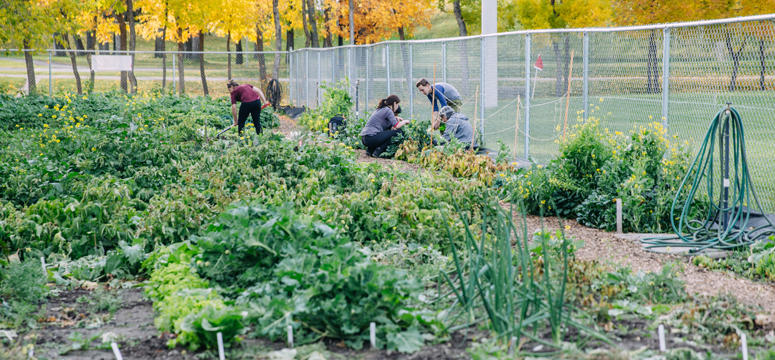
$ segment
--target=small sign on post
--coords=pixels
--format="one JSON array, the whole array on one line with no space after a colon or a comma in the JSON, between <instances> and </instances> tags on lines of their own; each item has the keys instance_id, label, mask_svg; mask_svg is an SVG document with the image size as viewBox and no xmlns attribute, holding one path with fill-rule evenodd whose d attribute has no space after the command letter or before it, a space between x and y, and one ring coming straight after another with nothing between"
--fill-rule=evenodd
<instances>
[{"instance_id":1,"label":"small sign on post","mask_svg":"<svg viewBox=\"0 0 775 360\"><path fill-rule=\"evenodd\" d=\"M92 71L128 71L132 70L132 57L128 55L92 55Z\"/></svg>"}]
</instances>

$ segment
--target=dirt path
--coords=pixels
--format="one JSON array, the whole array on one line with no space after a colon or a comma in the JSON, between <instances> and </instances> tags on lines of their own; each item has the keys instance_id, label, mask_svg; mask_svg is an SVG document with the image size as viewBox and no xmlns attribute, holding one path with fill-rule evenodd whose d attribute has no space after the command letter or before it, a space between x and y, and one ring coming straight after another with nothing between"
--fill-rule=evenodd
<instances>
[{"instance_id":1,"label":"dirt path","mask_svg":"<svg viewBox=\"0 0 775 360\"><path fill-rule=\"evenodd\" d=\"M682 279L686 284L686 292L695 295L716 296L730 294L742 303L762 308L763 312L775 318L775 284L771 283L756 282L727 272L703 269L692 264L687 256L659 254L643 250L638 241L619 238L613 233L586 227L572 220L563 219L561 224L571 226L565 232L573 237L584 241L584 246L577 251L577 258L589 261L597 261L602 264L606 264L630 267L635 272L658 272L667 263L676 262L683 265ZM424 170L416 165L389 159L376 159L366 156L365 151L359 150L359 162L374 162L403 171L419 172ZM542 218L534 216L527 216L528 234L541 228L543 224L547 230L554 231L561 228L559 218ZM282 125L279 131L286 135L291 133L287 130L299 131L293 119L282 116L281 121ZM518 219L517 224L521 224L521 219Z\"/></svg>"}]
</instances>

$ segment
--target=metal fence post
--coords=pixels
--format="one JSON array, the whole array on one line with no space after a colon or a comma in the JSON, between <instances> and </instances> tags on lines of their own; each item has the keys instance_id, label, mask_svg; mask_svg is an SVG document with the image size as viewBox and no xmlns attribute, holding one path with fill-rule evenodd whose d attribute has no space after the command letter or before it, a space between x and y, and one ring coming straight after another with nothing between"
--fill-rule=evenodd
<instances>
[{"instance_id":1,"label":"metal fence post","mask_svg":"<svg viewBox=\"0 0 775 360\"><path fill-rule=\"evenodd\" d=\"M309 50L305 48L305 104L308 108L310 106L309 89Z\"/></svg>"},{"instance_id":2,"label":"metal fence post","mask_svg":"<svg viewBox=\"0 0 775 360\"><path fill-rule=\"evenodd\" d=\"M49 85L49 97L51 97L53 92L52 89L52 52L50 48L48 51L48 65Z\"/></svg>"},{"instance_id":3,"label":"metal fence post","mask_svg":"<svg viewBox=\"0 0 775 360\"><path fill-rule=\"evenodd\" d=\"M354 93L355 93L354 89L355 85L354 74L353 62L352 51L352 45L347 47L347 52L348 64L347 69L348 87L351 98L355 99Z\"/></svg>"},{"instance_id":4,"label":"metal fence post","mask_svg":"<svg viewBox=\"0 0 775 360\"><path fill-rule=\"evenodd\" d=\"M321 102L320 93L320 87L322 79L321 72L321 53L319 50L317 53L317 58L318 66L317 70L318 74L318 78L316 91L317 101L317 106L320 106Z\"/></svg>"},{"instance_id":5,"label":"metal fence post","mask_svg":"<svg viewBox=\"0 0 775 360\"><path fill-rule=\"evenodd\" d=\"M387 95L391 95L390 74L390 63L389 44L385 44L386 48L385 47L386 55L385 57L386 61L386 83L387 81L386 87L387 91Z\"/></svg>"},{"instance_id":6,"label":"metal fence post","mask_svg":"<svg viewBox=\"0 0 775 360\"><path fill-rule=\"evenodd\" d=\"M442 68L442 78L443 82L447 82L447 78L446 63L447 63L446 59L447 45L446 41L442 41L442 54L441 58L442 62L441 66Z\"/></svg>"},{"instance_id":7,"label":"metal fence post","mask_svg":"<svg viewBox=\"0 0 775 360\"><path fill-rule=\"evenodd\" d=\"M588 92L589 72L589 33L584 31L583 36L583 98L584 108L583 117L584 121L588 120L589 108L589 96Z\"/></svg>"},{"instance_id":8,"label":"metal fence post","mask_svg":"<svg viewBox=\"0 0 775 360\"><path fill-rule=\"evenodd\" d=\"M662 121L663 125L666 129L668 128L669 96L669 79L670 47L670 28L663 28L663 56L662 61L663 65L662 90Z\"/></svg>"},{"instance_id":9,"label":"metal fence post","mask_svg":"<svg viewBox=\"0 0 775 360\"><path fill-rule=\"evenodd\" d=\"M529 159L529 144L530 122L530 74L531 70L530 66L531 58L531 35L526 33L525 38L525 104L524 106L525 110L524 143L525 141L524 148L525 159Z\"/></svg>"},{"instance_id":10,"label":"metal fence post","mask_svg":"<svg viewBox=\"0 0 775 360\"><path fill-rule=\"evenodd\" d=\"M410 109L410 118L414 118L413 114L414 96L414 92L412 88L413 79L413 46L410 41L408 50L409 52L409 72L408 76L409 80L409 87Z\"/></svg>"},{"instance_id":11,"label":"metal fence post","mask_svg":"<svg viewBox=\"0 0 775 360\"><path fill-rule=\"evenodd\" d=\"M176 91L176 59L176 55L178 54L174 53L172 55L172 85L173 95Z\"/></svg>"},{"instance_id":12,"label":"metal fence post","mask_svg":"<svg viewBox=\"0 0 775 360\"><path fill-rule=\"evenodd\" d=\"M373 57L372 55L373 47L368 47L366 53L366 77L365 75L366 81L365 88L364 109L364 113L369 105L368 100L369 102L370 90L370 81L371 61Z\"/></svg>"},{"instance_id":13,"label":"metal fence post","mask_svg":"<svg viewBox=\"0 0 775 360\"><path fill-rule=\"evenodd\" d=\"M289 62L289 84L288 88L289 94L288 98L290 103L294 102L294 97L295 93L294 89L296 85L295 80L295 71L293 57L293 52L288 52L287 54Z\"/></svg>"},{"instance_id":14,"label":"metal fence post","mask_svg":"<svg viewBox=\"0 0 775 360\"><path fill-rule=\"evenodd\" d=\"M484 143L485 138L484 133L485 111L485 85L484 81L485 77L485 63L484 59L485 49L485 45L486 37L480 37L480 91L480 120L479 124L480 128L480 132L482 137L482 143ZM484 144L480 144L481 147Z\"/></svg>"}]
</instances>

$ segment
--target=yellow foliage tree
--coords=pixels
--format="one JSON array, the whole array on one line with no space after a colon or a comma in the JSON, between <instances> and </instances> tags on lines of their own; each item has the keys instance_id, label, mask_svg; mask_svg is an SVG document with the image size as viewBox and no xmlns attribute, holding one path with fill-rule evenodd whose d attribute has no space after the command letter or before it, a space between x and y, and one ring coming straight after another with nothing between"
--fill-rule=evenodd
<instances>
[{"instance_id":1,"label":"yellow foliage tree","mask_svg":"<svg viewBox=\"0 0 775 360\"><path fill-rule=\"evenodd\" d=\"M430 26L430 17L433 7L431 0L408 1L404 0L361 0L354 3L354 22L355 44L362 44L372 43L388 39L397 32L403 32L405 36L411 36L416 26ZM326 23L326 27L332 34L349 38L349 4L347 0L325 0L325 4L329 9L331 15Z\"/></svg>"},{"instance_id":2,"label":"yellow foliage tree","mask_svg":"<svg viewBox=\"0 0 775 360\"><path fill-rule=\"evenodd\" d=\"M54 18L50 13L51 9L49 4L43 1L29 0L0 0L0 45L8 48L27 49L31 50L45 48L50 45L50 36L55 30ZM28 87L29 93L36 93L36 84L32 51L23 51L27 72Z\"/></svg>"}]
</instances>

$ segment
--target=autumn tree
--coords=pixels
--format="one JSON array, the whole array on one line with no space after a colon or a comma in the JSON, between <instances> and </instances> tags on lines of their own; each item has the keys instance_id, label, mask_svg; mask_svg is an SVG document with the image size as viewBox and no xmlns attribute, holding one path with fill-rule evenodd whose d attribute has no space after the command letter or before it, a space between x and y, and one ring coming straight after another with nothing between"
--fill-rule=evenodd
<instances>
[{"instance_id":1,"label":"autumn tree","mask_svg":"<svg viewBox=\"0 0 775 360\"><path fill-rule=\"evenodd\" d=\"M50 37L54 30L54 19L47 14L50 10L47 4L32 0L0 0L0 37L0 45L9 48L16 48L23 52L25 61L29 94L36 93L36 82L32 52L23 50L31 50L45 48L50 45Z\"/></svg>"},{"instance_id":2,"label":"autumn tree","mask_svg":"<svg viewBox=\"0 0 775 360\"><path fill-rule=\"evenodd\" d=\"M603 26L609 23L612 15L610 0L516 0L518 20L521 26L528 29L569 28ZM568 87L568 78L570 55L570 38L568 34L552 34L552 46L557 64L555 94L560 97ZM561 40L564 44L564 54L561 54L560 44Z\"/></svg>"},{"instance_id":3,"label":"autumn tree","mask_svg":"<svg viewBox=\"0 0 775 360\"><path fill-rule=\"evenodd\" d=\"M390 38L393 34L403 32L405 38L411 36L415 28L419 26L430 26L430 18L432 6L431 0L420 0L416 1L400 0L396 1L384 0L363 0L354 3L354 27L356 44L365 44L377 42ZM326 4L331 12L331 17L326 24L333 34L343 37L349 37L349 9L347 0L326 0Z\"/></svg>"}]
</instances>

